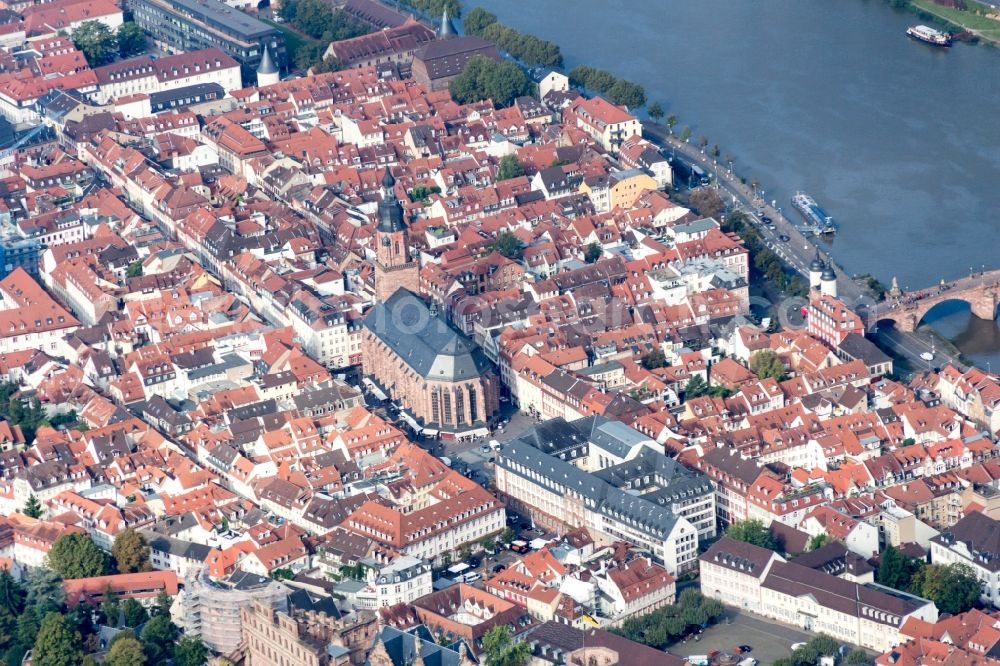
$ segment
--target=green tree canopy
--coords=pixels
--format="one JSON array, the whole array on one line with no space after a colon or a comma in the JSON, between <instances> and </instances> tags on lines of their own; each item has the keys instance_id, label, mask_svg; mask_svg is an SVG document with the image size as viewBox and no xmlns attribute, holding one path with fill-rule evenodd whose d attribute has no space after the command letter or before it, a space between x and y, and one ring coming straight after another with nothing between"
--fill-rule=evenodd
<instances>
[{"instance_id":1,"label":"green tree canopy","mask_svg":"<svg viewBox=\"0 0 1000 666\"><path fill-rule=\"evenodd\" d=\"M7 650L14 642L16 638L17 624L17 619L15 615L4 606L0 606L0 653Z\"/></svg>"},{"instance_id":2,"label":"green tree canopy","mask_svg":"<svg viewBox=\"0 0 1000 666\"><path fill-rule=\"evenodd\" d=\"M814 551L835 540L825 533L820 533L811 537L808 542L806 547L807 551Z\"/></svg>"},{"instance_id":3,"label":"green tree canopy","mask_svg":"<svg viewBox=\"0 0 1000 666\"><path fill-rule=\"evenodd\" d=\"M118 54L119 50L116 37L109 27L100 21L90 20L81 23L79 27L72 32L71 38L75 45L85 56L89 65L94 68L113 61Z\"/></svg>"},{"instance_id":4,"label":"green tree canopy","mask_svg":"<svg viewBox=\"0 0 1000 666\"><path fill-rule=\"evenodd\" d=\"M131 573L151 571L150 556L150 548L145 538L134 528L128 527L117 535L112 546L112 553L119 573Z\"/></svg>"},{"instance_id":5,"label":"green tree canopy","mask_svg":"<svg viewBox=\"0 0 1000 666\"><path fill-rule=\"evenodd\" d=\"M146 623L149 618L149 616L146 610L139 601L133 598L127 598L122 603L122 609L126 626L134 628Z\"/></svg>"},{"instance_id":6,"label":"green tree canopy","mask_svg":"<svg viewBox=\"0 0 1000 666\"><path fill-rule=\"evenodd\" d=\"M366 34L372 30L368 26L340 10L335 11L331 5L321 0L285 0L280 10L281 16L307 35L320 43L311 45L313 59L311 63L320 59L322 53L330 42L343 40ZM299 66L299 57L300 53L296 53L296 65Z\"/></svg>"},{"instance_id":7,"label":"green tree canopy","mask_svg":"<svg viewBox=\"0 0 1000 666\"><path fill-rule=\"evenodd\" d=\"M661 607L650 613L641 616L629 618L618 628L611 631L631 640L658 648L685 634L692 625L702 625L716 621L724 615L725 609L721 602L705 597L696 588L688 588L683 591L675 604Z\"/></svg>"},{"instance_id":8,"label":"green tree canopy","mask_svg":"<svg viewBox=\"0 0 1000 666\"><path fill-rule=\"evenodd\" d=\"M128 58L142 54L146 50L147 44L146 35L140 27L134 22L125 22L120 25L117 30L116 36L119 54L123 58Z\"/></svg>"},{"instance_id":9,"label":"green tree canopy","mask_svg":"<svg viewBox=\"0 0 1000 666\"><path fill-rule=\"evenodd\" d=\"M165 590L161 590L158 594L153 609L153 615L162 615L169 616L171 606L173 601L172 597L165 592Z\"/></svg>"},{"instance_id":10,"label":"green tree canopy","mask_svg":"<svg viewBox=\"0 0 1000 666\"><path fill-rule=\"evenodd\" d=\"M703 186L693 189L690 193L688 198L690 205L698 210L700 214L704 217L718 218L724 209L725 204L716 188Z\"/></svg>"},{"instance_id":11,"label":"green tree canopy","mask_svg":"<svg viewBox=\"0 0 1000 666\"><path fill-rule=\"evenodd\" d=\"M40 621L39 614L29 607L22 615L18 617L15 632L15 639L17 643L23 646L25 650L32 648L37 638L40 627Z\"/></svg>"},{"instance_id":12,"label":"green tree canopy","mask_svg":"<svg viewBox=\"0 0 1000 666\"><path fill-rule=\"evenodd\" d=\"M165 662L171 655L172 647L180 633L178 629L167 616L158 615L148 621L143 628L140 637L148 662L152 666L157 666Z\"/></svg>"},{"instance_id":13,"label":"green tree canopy","mask_svg":"<svg viewBox=\"0 0 1000 666\"><path fill-rule=\"evenodd\" d=\"M61 576L66 579L91 577L104 575L107 570L107 556L86 534L72 533L63 535L55 541L48 554L48 565Z\"/></svg>"},{"instance_id":14,"label":"green tree canopy","mask_svg":"<svg viewBox=\"0 0 1000 666\"><path fill-rule=\"evenodd\" d=\"M910 589L913 576L920 567L918 562L904 556L899 549L892 545L888 545L882 552L876 579L878 583L895 589L902 590Z\"/></svg>"},{"instance_id":15,"label":"green tree canopy","mask_svg":"<svg viewBox=\"0 0 1000 666\"><path fill-rule=\"evenodd\" d=\"M650 118L657 122L664 117L665 113L662 107L659 102L654 101L649 107L647 112Z\"/></svg>"},{"instance_id":16,"label":"green tree canopy","mask_svg":"<svg viewBox=\"0 0 1000 666\"><path fill-rule=\"evenodd\" d=\"M601 244L595 241L589 244L588 244L585 250L584 257L586 263L595 263L600 259L603 254L603 248Z\"/></svg>"},{"instance_id":17,"label":"green tree canopy","mask_svg":"<svg viewBox=\"0 0 1000 666\"><path fill-rule=\"evenodd\" d=\"M105 623L109 626L114 627L118 627L121 621L121 602L110 584L105 589L103 600L101 604L101 612L105 619Z\"/></svg>"},{"instance_id":18,"label":"green tree canopy","mask_svg":"<svg viewBox=\"0 0 1000 666\"><path fill-rule=\"evenodd\" d=\"M531 657L531 650L530 645L522 641L515 642L510 628L505 623L491 628L483 637L483 653L485 666L526 666Z\"/></svg>"},{"instance_id":19,"label":"green tree canopy","mask_svg":"<svg viewBox=\"0 0 1000 666\"><path fill-rule=\"evenodd\" d=\"M66 617L55 612L46 615L40 626L32 654L32 666L80 666L83 659L80 634L74 631Z\"/></svg>"},{"instance_id":20,"label":"green tree canopy","mask_svg":"<svg viewBox=\"0 0 1000 666\"><path fill-rule=\"evenodd\" d=\"M569 72L569 76L571 83L575 86L587 89L596 93L605 94L613 87L617 80L612 74L604 70L594 68L584 65L579 65Z\"/></svg>"},{"instance_id":21,"label":"green tree canopy","mask_svg":"<svg viewBox=\"0 0 1000 666\"><path fill-rule=\"evenodd\" d=\"M144 653L142 644L136 639L132 637L127 637L114 643L108 651L106 658L104 663L108 666L143 666L146 662L146 656Z\"/></svg>"},{"instance_id":22,"label":"green tree canopy","mask_svg":"<svg viewBox=\"0 0 1000 666\"><path fill-rule=\"evenodd\" d=\"M495 241L489 247L511 260L520 261L523 257L524 243L515 235L509 231L503 231L497 236Z\"/></svg>"},{"instance_id":23,"label":"green tree canopy","mask_svg":"<svg viewBox=\"0 0 1000 666\"><path fill-rule=\"evenodd\" d=\"M725 534L730 538L773 550L777 549L777 544L773 536L765 525L760 520L754 519L733 522L727 529Z\"/></svg>"},{"instance_id":24,"label":"green tree canopy","mask_svg":"<svg viewBox=\"0 0 1000 666\"><path fill-rule=\"evenodd\" d=\"M644 368L648 370L664 367L667 365L666 357L661 349L657 347L642 357L641 363Z\"/></svg>"},{"instance_id":25,"label":"green tree canopy","mask_svg":"<svg viewBox=\"0 0 1000 666\"><path fill-rule=\"evenodd\" d=\"M313 74L319 74L340 71L345 68L344 67L343 63L333 56L326 56L319 62L311 66Z\"/></svg>"},{"instance_id":26,"label":"green tree canopy","mask_svg":"<svg viewBox=\"0 0 1000 666\"><path fill-rule=\"evenodd\" d=\"M781 382L785 377L785 367L779 355L775 351L768 349L756 352L750 359L750 370L760 379L765 379L770 378Z\"/></svg>"},{"instance_id":27,"label":"green tree canopy","mask_svg":"<svg viewBox=\"0 0 1000 666\"><path fill-rule=\"evenodd\" d=\"M3 568L0 572L0 608L4 608L13 616L19 615L24 606L25 593L23 589L12 576L8 568Z\"/></svg>"},{"instance_id":28,"label":"green tree canopy","mask_svg":"<svg viewBox=\"0 0 1000 666\"><path fill-rule=\"evenodd\" d=\"M915 593L934 602L941 613L960 614L974 607L982 593L982 585L971 568L964 564L954 563L948 565L926 564L914 576L912 586Z\"/></svg>"},{"instance_id":29,"label":"green tree canopy","mask_svg":"<svg viewBox=\"0 0 1000 666\"><path fill-rule=\"evenodd\" d=\"M208 657L208 650L200 638L189 636L183 636L177 642L175 646L173 659L175 666L204 666Z\"/></svg>"},{"instance_id":30,"label":"green tree canopy","mask_svg":"<svg viewBox=\"0 0 1000 666\"><path fill-rule=\"evenodd\" d=\"M487 100L491 100L495 105L502 107L510 106L517 97L536 95L536 86L519 66L509 61L498 61L478 55L470 59L460 74L449 83L449 91L457 103L464 104Z\"/></svg>"},{"instance_id":31,"label":"green tree canopy","mask_svg":"<svg viewBox=\"0 0 1000 666\"><path fill-rule=\"evenodd\" d=\"M563 58L558 45L530 34L521 33L515 29L497 22L493 16L494 21L486 23L478 34L483 38L496 44L498 48L529 66L543 66L557 68L561 68L563 64ZM477 17L477 24L488 17Z\"/></svg>"},{"instance_id":32,"label":"green tree canopy","mask_svg":"<svg viewBox=\"0 0 1000 666\"><path fill-rule=\"evenodd\" d=\"M858 648L854 648L845 657L843 663L847 666L871 666L872 660L865 651Z\"/></svg>"},{"instance_id":33,"label":"green tree canopy","mask_svg":"<svg viewBox=\"0 0 1000 666\"><path fill-rule=\"evenodd\" d=\"M501 158L498 170L497 180L505 180L519 177L525 174L523 167L515 154L509 154Z\"/></svg>"},{"instance_id":34,"label":"green tree canopy","mask_svg":"<svg viewBox=\"0 0 1000 666\"><path fill-rule=\"evenodd\" d=\"M624 80L619 79L608 89L607 93L608 99L615 104L625 106L633 110L646 104L646 96L644 88L638 84Z\"/></svg>"},{"instance_id":35,"label":"green tree canopy","mask_svg":"<svg viewBox=\"0 0 1000 666\"><path fill-rule=\"evenodd\" d=\"M685 387L684 394L686 400L704 396L704 395L708 394L709 388L704 379L699 375L695 375L690 378Z\"/></svg>"},{"instance_id":36,"label":"green tree canopy","mask_svg":"<svg viewBox=\"0 0 1000 666\"><path fill-rule=\"evenodd\" d=\"M33 518L41 518L43 511L42 506L36 496L32 492L27 500L23 509L23 513L27 516Z\"/></svg>"},{"instance_id":37,"label":"green tree canopy","mask_svg":"<svg viewBox=\"0 0 1000 666\"><path fill-rule=\"evenodd\" d=\"M62 579L56 571L43 567L30 570L25 582L26 597L24 606L32 608L39 618L52 611L59 611L65 603L65 593L62 583Z\"/></svg>"},{"instance_id":38,"label":"green tree canopy","mask_svg":"<svg viewBox=\"0 0 1000 666\"><path fill-rule=\"evenodd\" d=\"M427 15L433 17L440 17L446 9L450 18L459 18L462 14L462 4L460 0L407 0L406 4Z\"/></svg>"},{"instance_id":39,"label":"green tree canopy","mask_svg":"<svg viewBox=\"0 0 1000 666\"><path fill-rule=\"evenodd\" d=\"M469 35L481 36L486 28L498 20L496 15L478 6L468 12L463 19L463 28L465 33Z\"/></svg>"}]
</instances>

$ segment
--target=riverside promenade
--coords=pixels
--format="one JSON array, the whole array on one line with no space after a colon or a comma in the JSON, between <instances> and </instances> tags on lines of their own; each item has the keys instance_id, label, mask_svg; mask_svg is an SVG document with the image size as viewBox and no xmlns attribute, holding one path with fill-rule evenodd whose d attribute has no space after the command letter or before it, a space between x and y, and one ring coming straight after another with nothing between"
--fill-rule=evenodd
<instances>
[{"instance_id":1,"label":"riverside promenade","mask_svg":"<svg viewBox=\"0 0 1000 666\"><path fill-rule=\"evenodd\" d=\"M816 245L813 238L807 238L787 216L784 207L780 211L751 187L745 184L733 172L697 147L676 137L665 125L644 121L643 125L644 137L655 142L667 151L674 153L686 163L698 166L715 177L715 181L726 194L725 201L733 208L742 208L754 217L765 240L778 255L790 266L805 277L808 277L808 267L818 252L834 269L838 279L838 296L849 304L864 300L868 292L849 276L824 249ZM759 211L772 219L776 229L772 232L762 224L755 211ZM784 242L779 239L783 235L790 239Z\"/></svg>"}]
</instances>

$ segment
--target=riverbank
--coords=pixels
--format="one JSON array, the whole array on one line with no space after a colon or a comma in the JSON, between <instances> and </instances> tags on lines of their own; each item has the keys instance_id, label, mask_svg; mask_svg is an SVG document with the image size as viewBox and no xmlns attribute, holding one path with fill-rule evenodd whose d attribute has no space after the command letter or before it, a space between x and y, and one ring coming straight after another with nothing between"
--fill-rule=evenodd
<instances>
[{"instance_id":1,"label":"riverbank","mask_svg":"<svg viewBox=\"0 0 1000 666\"><path fill-rule=\"evenodd\" d=\"M992 11L972 1L973 9L959 9L940 5L932 0L909 0L910 9L919 16L927 16L944 23L946 27L955 32L966 32L983 41L995 46L1000 46L1000 20L980 12Z\"/></svg>"}]
</instances>

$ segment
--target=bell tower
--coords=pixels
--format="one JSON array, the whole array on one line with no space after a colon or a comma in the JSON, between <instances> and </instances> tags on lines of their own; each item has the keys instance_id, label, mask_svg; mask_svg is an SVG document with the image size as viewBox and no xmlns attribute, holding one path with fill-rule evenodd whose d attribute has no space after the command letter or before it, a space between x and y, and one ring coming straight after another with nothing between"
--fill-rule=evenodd
<instances>
[{"instance_id":1,"label":"bell tower","mask_svg":"<svg viewBox=\"0 0 1000 666\"><path fill-rule=\"evenodd\" d=\"M419 264L410 254L408 230L403 218L403 209L396 197L394 189L395 180L387 167L382 179L381 198L378 207L379 220L376 236L375 286L376 297L379 302L385 302L398 288L405 288L415 293L419 293Z\"/></svg>"}]
</instances>

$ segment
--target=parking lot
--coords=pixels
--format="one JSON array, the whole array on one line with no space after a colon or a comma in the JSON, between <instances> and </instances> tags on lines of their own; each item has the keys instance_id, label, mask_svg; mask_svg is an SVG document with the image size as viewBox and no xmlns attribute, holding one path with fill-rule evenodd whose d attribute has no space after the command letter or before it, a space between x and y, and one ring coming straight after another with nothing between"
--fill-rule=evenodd
<instances>
[{"instance_id":1,"label":"parking lot","mask_svg":"<svg viewBox=\"0 0 1000 666\"><path fill-rule=\"evenodd\" d=\"M798 642L807 642L812 636L805 632L785 625L768 622L729 608L726 615L729 623L724 620L719 624L714 625L705 630L698 641L679 642L671 646L668 651L673 654L685 657L693 655L706 655L715 650L732 654L737 645L750 645L753 649L747 657L755 657L762 666L773 663L777 659L791 655L791 645Z\"/></svg>"}]
</instances>

